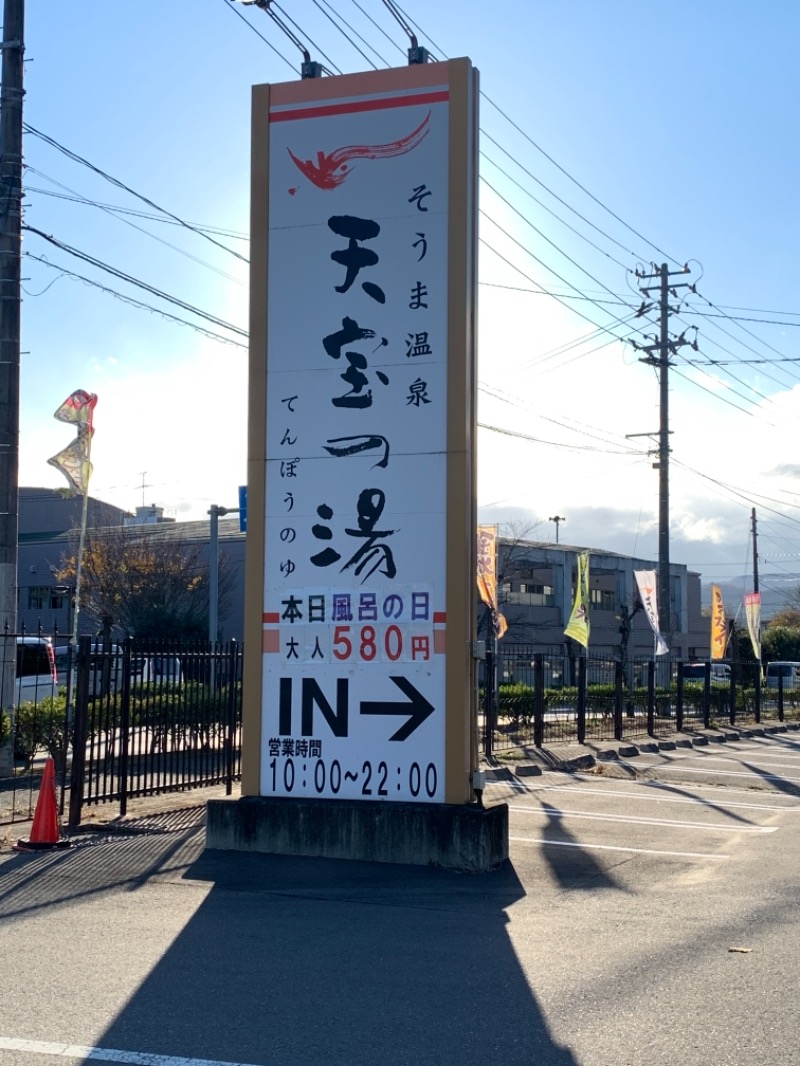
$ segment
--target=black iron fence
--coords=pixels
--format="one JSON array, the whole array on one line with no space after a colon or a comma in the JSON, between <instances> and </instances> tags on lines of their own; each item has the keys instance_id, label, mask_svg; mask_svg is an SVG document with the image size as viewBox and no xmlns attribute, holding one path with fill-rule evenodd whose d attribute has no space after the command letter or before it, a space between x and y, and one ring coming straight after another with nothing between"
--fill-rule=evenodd
<instances>
[{"instance_id":1,"label":"black iron fence","mask_svg":"<svg viewBox=\"0 0 800 1066\"><path fill-rule=\"evenodd\" d=\"M78 826L85 806L113 802L124 815L129 798L223 783L228 793L241 772L241 696L242 650L237 642L212 645L206 643L126 641L120 644L81 638L77 648L55 645L55 674L37 674L35 684L16 685L16 697L4 696L8 710L0 713L0 824L31 818L35 807L43 763L49 755L56 761L62 815L68 807L69 826ZM20 667L19 636L6 634L1 640L0 684L14 654Z\"/></svg>"},{"instance_id":2,"label":"black iron fence","mask_svg":"<svg viewBox=\"0 0 800 1066\"><path fill-rule=\"evenodd\" d=\"M539 645L501 645L493 660L490 654L479 670L479 694L484 753L488 755L496 751L530 746L543 747L560 742L610 741L628 738L662 737L670 733L717 726L755 724L765 720L800 719L800 688L778 676L765 685L759 663L690 664L666 658L627 660L590 656L565 656L562 650L546 650Z\"/></svg>"}]
</instances>

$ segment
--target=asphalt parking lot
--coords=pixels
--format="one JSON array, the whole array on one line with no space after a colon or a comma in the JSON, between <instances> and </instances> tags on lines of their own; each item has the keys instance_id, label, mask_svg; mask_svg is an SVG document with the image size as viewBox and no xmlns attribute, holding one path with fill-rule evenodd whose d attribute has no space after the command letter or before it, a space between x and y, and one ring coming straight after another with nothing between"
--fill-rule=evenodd
<instances>
[{"instance_id":1,"label":"asphalt parking lot","mask_svg":"<svg viewBox=\"0 0 800 1066\"><path fill-rule=\"evenodd\" d=\"M547 771L534 777L521 773L488 784L486 801L509 803L510 855L516 866L528 868L544 859L540 870L561 886L607 881L638 891L649 880L700 875L715 881L730 875L723 868L739 861L759 861L759 855L766 857L783 831L796 825L800 810L800 739L793 734L779 734L663 751L641 752L634 758L612 759L580 772Z\"/></svg>"}]
</instances>

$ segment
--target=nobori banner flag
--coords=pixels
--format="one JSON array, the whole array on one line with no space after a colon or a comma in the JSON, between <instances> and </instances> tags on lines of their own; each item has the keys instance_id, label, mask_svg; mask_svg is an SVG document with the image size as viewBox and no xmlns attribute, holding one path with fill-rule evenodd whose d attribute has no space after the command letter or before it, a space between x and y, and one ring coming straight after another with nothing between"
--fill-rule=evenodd
<instances>
[{"instance_id":1,"label":"nobori banner flag","mask_svg":"<svg viewBox=\"0 0 800 1066\"><path fill-rule=\"evenodd\" d=\"M92 469L90 457L93 432L93 413L98 397L81 390L75 390L53 415L57 420L77 425L78 434L75 440L59 453L49 459L48 463L56 467L67 477L74 493L82 495L87 492Z\"/></svg>"},{"instance_id":2,"label":"nobori banner flag","mask_svg":"<svg viewBox=\"0 0 800 1066\"><path fill-rule=\"evenodd\" d=\"M483 602L491 609L493 623L497 639L501 638L506 633L508 626L506 618L498 609L496 564L497 548L497 526L480 525L478 529L478 542L477 577L479 593Z\"/></svg>"},{"instance_id":3,"label":"nobori banner flag","mask_svg":"<svg viewBox=\"0 0 800 1066\"><path fill-rule=\"evenodd\" d=\"M655 656L668 654L669 648L660 632L656 589L657 585L656 572L652 570L646 571L633 571L644 610L655 636Z\"/></svg>"},{"instance_id":4,"label":"nobori banner flag","mask_svg":"<svg viewBox=\"0 0 800 1066\"><path fill-rule=\"evenodd\" d=\"M718 585L712 584L711 645L711 660L720 660L724 658L727 642L727 627L725 611L721 590Z\"/></svg>"},{"instance_id":5,"label":"nobori banner flag","mask_svg":"<svg viewBox=\"0 0 800 1066\"><path fill-rule=\"evenodd\" d=\"M761 597L760 593L744 594L744 603L746 619L749 633L755 657L759 662L761 659L761 638L760 634L761 622Z\"/></svg>"},{"instance_id":6,"label":"nobori banner flag","mask_svg":"<svg viewBox=\"0 0 800 1066\"><path fill-rule=\"evenodd\" d=\"M589 607L590 594L589 589L589 553L585 552L578 555L575 594L573 607L569 622L564 631L565 634L588 648L590 632Z\"/></svg>"}]
</instances>

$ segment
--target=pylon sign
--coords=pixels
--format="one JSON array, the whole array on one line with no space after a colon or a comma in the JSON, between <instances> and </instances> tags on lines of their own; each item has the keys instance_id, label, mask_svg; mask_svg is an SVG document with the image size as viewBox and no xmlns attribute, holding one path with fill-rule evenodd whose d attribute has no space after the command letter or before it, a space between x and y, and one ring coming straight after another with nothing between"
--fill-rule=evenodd
<instances>
[{"instance_id":1,"label":"pylon sign","mask_svg":"<svg viewBox=\"0 0 800 1066\"><path fill-rule=\"evenodd\" d=\"M246 739L245 790L264 795L374 800L467 801L474 552L474 358L472 312L474 282L475 76L467 59L446 63L256 88L254 99L254 182L248 572L262 594L247 603L245 728L258 733L257 757Z\"/></svg>"}]
</instances>

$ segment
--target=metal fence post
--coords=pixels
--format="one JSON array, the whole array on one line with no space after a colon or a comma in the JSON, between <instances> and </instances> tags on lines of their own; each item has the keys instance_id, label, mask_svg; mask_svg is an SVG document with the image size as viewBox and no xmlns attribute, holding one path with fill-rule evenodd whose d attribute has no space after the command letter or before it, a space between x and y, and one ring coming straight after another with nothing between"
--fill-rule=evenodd
<instances>
[{"instance_id":1,"label":"metal fence post","mask_svg":"<svg viewBox=\"0 0 800 1066\"><path fill-rule=\"evenodd\" d=\"M228 672L227 723L225 743L225 758L226 762L225 775L226 795L232 795L233 771L233 760L234 740L236 728L236 707L237 699L239 652L236 640L230 640L230 646Z\"/></svg>"},{"instance_id":2,"label":"metal fence post","mask_svg":"<svg viewBox=\"0 0 800 1066\"><path fill-rule=\"evenodd\" d=\"M73 711L73 753L70 782L70 793L68 823L69 828L75 828L80 824L82 811L86 755L89 678L91 667L91 637L81 636L78 643L76 695Z\"/></svg>"},{"instance_id":3,"label":"metal fence post","mask_svg":"<svg viewBox=\"0 0 800 1066\"><path fill-rule=\"evenodd\" d=\"M647 696L647 732L650 737L655 736L655 663L652 659L648 661Z\"/></svg>"},{"instance_id":4,"label":"metal fence post","mask_svg":"<svg viewBox=\"0 0 800 1066\"><path fill-rule=\"evenodd\" d=\"M585 743L586 723L587 670L587 661L585 657L581 657L578 661L578 685L577 708L577 738L579 744Z\"/></svg>"},{"instance_id":5,"label":"metal fence post","mask_svg":"<svg viewBox=\"0 0 800 1066\"><path fill-rule=\"evenodd\" d=\"M494 637L492 633L487 641L486 654L484 662L484 719L485 723L484 744L484 752L487 757L491 757L493 753L493 748L495 725L495 688L496 674Z\"/></svg>"},{"instance_id":6,"label":"metal fence post","mask_svg":"<svg viewBox=\"0 0 800 1066\"><path fill-rule=\"evenodd\" d=\"M623 737L623 713L624 693L625 671L625 664L620 660L615 663L615 684L614 707L614 738L621 741Z\"/></svg>"},{"instance_id":7,"label":"metal fence post","mask_svg":"<svg viewBox=\"0 0 800 1066\"><path fill-rule=\"evenodd\" d=\"M711 700L710 696L711 690L711 665L708 660L705 664L703 700L703 722L705 730L710 728L710 706Z\"/></svg>"},{"instance_id":8,"label":"metal fence post","mask_svg":"<svg viewBox=\"0 0 800 1066\"><path fill-rule=\"evenodd\" d=\"M754 710L756 723L761 723L761 702L762 698L761 679L761 663L759 659L754 662Z\"/></svg>"},{"instance_id":9,"label":"metal fence post","mask_svg":"<svg viewBox=\"0 0 800 1066\"><path fill-rule=\"evenodd\" d=\"M122 668L122 684L120 716L121 741L119 779L120 803L120 815L124 816L127 811L127 802L129 786L129 754L130 732L130 698L131 676L131 639L127 638L124 642ZM114 669L116 677L116 664Z\"/></svg>"},{"instance_id":10,"label":"metal fence post","mask_svg":"<svg viewBox=\"0 0 800 1066\"><path fill-rule=\"evenodd\" d=\"M783 674L779 672L778 677L778 718L780 722L784 722L784 681Z\"/></svg>"},{"instance_id":11,"label":"metal fence post","mask_svg":"<svg viewBox=\"0 0 800 1066\"><path fill-rule=\"evenodd\" d=\"M730 690L729 703L729 719L731 726L735 725L736 717L736 663L732 662L731 664L729 692Z\"/></svg>"},{"instance_id":12,"label":"metal fence post","mask_svg":"<svg viewBox=\"0 0 800 1066\"><path fill-rule=\"evenodd\" d=\"M534 656L534 746L542 749L544 742L544 655L537 652Z\"/></svg>"},{"instance_id":13,"label":"metal fence post","mask_svg":"<svg viewBox=\"0 0 800 1066\"><path fill-rule=\"evenodd\" d=\"M683 661L679 661L677 665L676 692L675 708L676 710L676 730L682 733L684 724L684 690Z\"/></svg>"}]
</instances>

